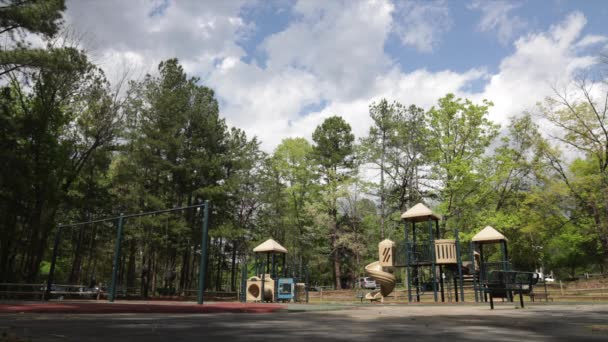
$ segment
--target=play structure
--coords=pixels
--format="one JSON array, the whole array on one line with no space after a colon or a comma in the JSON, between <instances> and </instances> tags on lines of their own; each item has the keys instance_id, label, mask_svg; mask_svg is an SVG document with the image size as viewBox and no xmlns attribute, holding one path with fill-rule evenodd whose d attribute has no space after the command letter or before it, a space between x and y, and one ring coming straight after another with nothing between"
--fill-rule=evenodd
<instances>
[{"instance_id":1,"label":"play structure","mask_svg":"<svg viewBox=\"0 0 608 342\"><path fill-rule=\"evenodd\" d=\"M291 301L298 302L308 301L308 296L306 283L300 281L302 277L288 277L288 269L286 266L286 255L288 251L273 239L269 239L253 249L255 257L254 267L256 275L243 281L243 287L242 291L245 295L241 297L241 301L252 302L287 302ZM247 274L243 274L243 279L247 278Z\"/></svg>"},{"instance_id":2,"label":"play structure","mask_svg":"<svg viewBox=\"0 0 608 342\"><path fill-rule=\"evenodd\" d=\"M383 301L395 288L396 280L395 271L400 268L405 268L408 302L420 302L423 294L432 294L434 302L446 302L446 294L457 302L465 299L465 283L474 290L475 301L490 301L493 308L493 298L504 298L509 301L513 301L513 294L518 292L523 306L522 294L531 293L538 279L536 273L513 271L508 260L507 238L489 225L473 237L469 245L468 256L469 261L463 262L463 256L458 229L453 229L453 239L442 238L439 222L441 218L420 202L402 214L401 218L404 223L404 241L397 243L387 239L379 243L379 260L365 266L365 273L380 284L380 289L365 294L366 299ZM499 244L501 251L499 261L489 261L484 254L484 245Z\"/></svg>"},{"instance_id":3,"label":"play structure","mask_svg":"<svg viewBox=\"0 0 608 342\"><path fill-rule=\"evenodd\" d=\"M396 278L394 274L393 275L394 269L393 257L395 249L395 243L390 240L386 239L379 243L379 260L369 264L365 268L365 272L377 282L380 286L380 290L376 290L368 293L365 295L365 299L372 300L381 300L383 303L384 297L388 296L394 289L396 282Z\"/></svg>"},{"instance_id":4,"label":"play structure","mask_svg":"<svg viewBox=\"0 0 608 342\"><path fill-rule=\"evenodd\" d=\"M539 276L537 272L531 272L513 271L508 260L508 240L506 237L491 226L487 226L472 238L471 245L471 249L478 251L479 257L479 276L475 279L474 288L476 301L480 299L485 302L490 301L491 308L494 308L493 298L503 298L511 302L514 300L514 294L519 294L520 306L524 307L523 294L532 294L534 285L538 282ZM484 253L484 245L496 245L497 243L500 247L500 261L491 262L486 260Z\"/></svg>"}]
</instances>

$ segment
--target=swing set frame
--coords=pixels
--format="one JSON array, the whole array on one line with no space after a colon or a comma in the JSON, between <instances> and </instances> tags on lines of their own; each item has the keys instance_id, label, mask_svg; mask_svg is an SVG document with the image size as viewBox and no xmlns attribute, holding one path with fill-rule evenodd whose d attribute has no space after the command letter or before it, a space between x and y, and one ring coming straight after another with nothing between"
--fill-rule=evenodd
<instances>
[{"instance_id":1,"label":"swing set frame","mask_svg":"<svg viewBox=\"0 0 608 342\"><path fill-rule=\"evenodd\" d=\"M90 224L111 221L116 221L117 233L114 255L110 290L108 296L108 302L114 302L116 295L116 287L120 258L123 233L124 220L130 218L187 210L188 209L203 208L202 228L201 255L199 270L199 277L197 293L197 304L203 304L203 294L205 286L206 263L207 257L207 249L210 201L207 200L200 204L189 206L139 213L126 215L122 213L118 216L87 221L69 224L59 224L56 231L50 268L45 289L43 295L43 299L46 300L50 297L51 291L53 285L55 269L59 246L61 239L61 232L64 230Z\"/></svg>"}]
</instances>

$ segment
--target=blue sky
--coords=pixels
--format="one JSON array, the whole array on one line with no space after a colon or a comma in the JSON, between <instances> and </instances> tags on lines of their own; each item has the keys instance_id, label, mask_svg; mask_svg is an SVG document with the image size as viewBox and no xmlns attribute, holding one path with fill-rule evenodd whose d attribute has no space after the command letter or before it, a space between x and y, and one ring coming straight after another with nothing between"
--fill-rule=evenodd
<instances>
[{"instance_id":1,"label":"blue sky","mask_svg":"<svg viewBox=\"0 0 608 342\"><path fill-rule=\"evenodd\" d=\"M508 42L502 42L498 39L494 30L484 31L478 27L482 11L471 6L474 1L454 1L444 3L449 10L452 23L449 30L444 33L441 42L430 52L422 52L415 48L400 45L398 34L390 34L384 46L384 51L395 60L405 72L421 68L436 71L448 69L461 72L482 65L490 72L496 72L503 57L514 52L514 46ZM577 11L584 14L588 22L583 33L594 34L608 34L605 23L608 18L608 3L604 0L569 1L561 0L530 0L526 1L508 1L514 7L508 14L521 18L522 26L516 30L511 38L516 38L521 35L545 30L571 13ZM296 0L259 2L242 8L241 15L246 21L255 23L255 30L239 43L247 54L241 59L247 63L255 62L264 67L267 55L258 48L265 38L283 30L298 16L292 11Z\"/></svg>"},{"instance_id":2,"label":"blue sky","mask_svg":"<svg viewBox=\"0 0 608 342\"><path fill-rule=\"evenodd\" d=\"M596 66L599 53L608 50L608 34L605 23L608 13L608 1L529 0L525 1L431 1L351 0L222 1L154 0L125 1L114 0L101 2L67 1L66 24L87 33L89 49L110 75L129 69L132 77L154 71L157 64L165 58L178 57L187 71L215 90L224 116L231 123L262 139L265 150L271 151L284 137L301 136L309 138L313 128L330 115L341 115L351 124L356 135L361 136L367 132L370 122L367 111L369 104L383 97L428 108L449 91L478 102L486 98L496 103L489 113L492 119L504 125L511 116L534 110L535 104L551 94L552 86L568 83L575 75Z\"/></svg>"}]
</instances>

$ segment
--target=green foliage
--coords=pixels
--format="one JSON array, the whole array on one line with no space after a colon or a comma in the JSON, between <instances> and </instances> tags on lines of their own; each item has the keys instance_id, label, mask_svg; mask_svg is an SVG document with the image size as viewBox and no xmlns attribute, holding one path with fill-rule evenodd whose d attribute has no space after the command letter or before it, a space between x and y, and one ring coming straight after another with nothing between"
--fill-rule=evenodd
<instances>
[{"instance_id":1,"label":"green foliage","mask_svg":"<svg viewBox=\"0 0 608 342\"><path fill-rule=\"evenodd\" d=\"M22 30L34 33L39 33L48 36L52 36L58 32L62 13L65 9L65 5L63 0L47 0L43 1L27 0L3 0L0 9L0 25L3 29L2 33L17 30Z\"/></svg>"},{"instance_id":2,"label":"green foliage","mask_svg":"<svg viewBox=\"0 0 608 342\"><path fill-rule=\"evenodd\" d=\"M333 116L324 120L322 124L315 129L312 138L315 143L314 154L317 160L322 167L328 170L333 170L336 175L339 168L343 168L347 169L353 166L353 148L354 136L351 132L351 126L338 116Z\"/></svg>"},{"instance_id":3,"label":"green foliage","mask_svg":"<svg viewBox=\"0 0 608 342\"><path fill-rule=\"evenodd\" d=\"M218 289L237 289L239 263L250 257L252 247L268 238L274 238L289 249L287 264L294 274L307 267L313 283L351 286L366 264L377 259L377 244L384 236L399 241L403 235L399 214L422 201L444 216L442 236L447 236L457 226L466 241L485 225L492 225L508 237L511 262L519 269L550 267L560 275L572 277L583 271L608 271L608 129L603 102L583 84L577 89L579 102L568 102L570 97L555 95L538 108L542 115L560 131L548 140L528 112L513 118L498 142L499 126L488 119L489 101L477 103L448 94L429 110L383 99L368 108L373 125L357 146L349 124L340 116L327 117L314 131L311 142L301 137L285 139L270 156L260 150L260 141L225 123L213 90L187 74L176 58L160 62L157 72L121 90L113 89L100 69L90 63L84 52L53 39L61 31L61 17L66 5L61 0L31 1L5 0L0 8L0 35L4 35L0 61L0 161L0 281L39 281L49 272L49 250L57 222L84 221L95 217L192 205L208 199L212 202L207 283ZM126 220L120 284L162 294L176 294L194 286L201 242L200 213L189 211ZM56 271L57 276L75 284L110 272L114 237L113 223L65 232ZM47 46L31 49L23 40L26 34L40 35ZM379 170L379 177L363 180L359 171L371 167ZM573 149L575 158L565 158L554 140ZM498 250L487 249L489 259L498 258ZM177 281L163 276L175 272Z\"/></svg>"},{"instance_id":4,"label":"green foliage","mask_svg":"<svg viewBox=\"0 0 608 342\"><path fill-rule=\"evenodd\" d=\"M440 183L439 190L434 194L441 203L439 209L449 223L459 226L467 226L467 209L474 205L476 200L474 194L483 181L483 175L479 174L478 167L486 150L498 133L498 125L494 124L487 118L488 110L492 103L484 100L482 105L473 104L470 100L464 100L457 98L452 93L438 100L438 106L430 109L427 114L428 126L428 145L429 157L432 169L432 178Z\"/></svg>"}]
</instances>

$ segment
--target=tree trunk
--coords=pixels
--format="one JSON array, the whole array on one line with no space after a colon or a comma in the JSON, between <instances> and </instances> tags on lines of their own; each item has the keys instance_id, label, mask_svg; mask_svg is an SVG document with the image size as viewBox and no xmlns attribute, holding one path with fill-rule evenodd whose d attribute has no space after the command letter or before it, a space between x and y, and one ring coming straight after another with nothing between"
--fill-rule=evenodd
<instances>
[{"instance_id":1,"label":"tree trunk","mask_svg":"<svg viewBox=\"0 0 608 342\"><path fill-rule=\"evenodd\" d=\"M608 269L608 218L602 216L602 210L593 205L591 209L594 219L598 235L600 242L602 257L602 264L604 270Z\"/></svg>"},{"instance_id":2,"label":"tree trunk","mask_svg":"<svg viewBox=\"0 0 608 342\"><path fill-rule=\"evenodd\" d=\"M137 240L133 239L129 241L129 253L127 271L127 290L135 288L136 283L136 254L137 248L136 241Z\"/></svg>"},{"instance_id":3,"label":"tree trunk","mask_svg":"<svg viewBox=\"0 0 608 342\"><path fill-rule=\"evenodd\" d=\"M236 254L237 248L237 243L235 239L232 243L231 274L231 291L236 291L236 260L237 252Z\"/></svg>"},{"instance_id":4,"label":"tree trunk","mask_svg":"<svg viewBox=\"0 0 608 342\"><path fill-rule=\"evenodd\" d=\"M151 287L150 289L153 296L156 292L157 276L157 269L158 264L156 259L156 255L153 253L151 257L152 261L151 262L150 272L151 282Z\"/></svg>"},{"instance_id":5,"label":"tree trunk","mask_svg":"<svg viewBox=\"0 0 608 342\"><path fill-rule=\"evenodd\" d=\"M29 248L25 259L24 272L26 275L26 282L31 283L36 281L36 277L38 273L38 267L36 261L40 249L45 249L40 244L40 239L39 234L42 224L41 214L42 216L42 202L39 198L36 202L34 210L32 211L28 227L30 231L28 242L29 242Z\"/></svg>"},{"instance_id":6,"label":"tree trunk","mask_svg":"<svg viewBox=\"0 0 608 342\"><path fill-rule=\"evenodd\" d=\"M141 293L144 298L148 298L150 284L151 258L144 255L142 258L141 284Z\"/></svg>"},{"instance_id":7,"label":"tree trunk","mask_svg":"<svg viewBox=\"0 0 608 342\"><path fill-rule=\"evenodd\" d=\"M68 281L69 284L76 284L80 282L81 275L82 253L82 241L83 239L85 226L80 226L80 227L76 243L76 248L74 252L74 255L71 269L70 274Z\"/></svg>"},{"instance_id":8,"label":"tree trunk","mask_svg":"<svg viewBox=\"0 0 608 342\"><path fill-rule=\"evenodd\" d=\"M97 227L98 226L94 225L92 230L90 243L89 244L89 250L87 264L85 272L86 282L89 283L90 287L94 287L96 285L97 281L96 282L95 267L91 265L95 265L96 258L95 257L96 237Z\"/></svg>"},{"instance_id":9,"label":"tree trunk","mask_svg":"<svg viewBox=\"0 0 608 342\"><path fill-rule=\"evenodd\" d=\"M17 220L15 210L8 210L4 212L5 218L5 223L0 238L0 282L9 282L13 281L12 277L14 277L13 272L13 267L10 261L12 258L10 257L14 242L15 236L15 231ZM8 209L8 205L3 207Z\"/></svg>"},{"instance_id":10,"label":"tree trunk","mask_svg":"<svg viewBox=\"0 0 608 342\"><path fill-rule=\"evenodd\" d=\"M339 252L337 246L337 236L336 228L334 228L334 232L333 232L331 240L333 255L333 262L335 282L335 289L338 290L342 289L341 284L341 264Z\"/></svg>"},{"instance_id":11,"label":"tree trunk","mask_svg":"<svg viewBox=\"0 0 608 342\"><path fill-rule=\"evenodd\" d=\"M217 264L216 283L215 285L216 291L221 291L222 271L221 269L223 256L222 250L223 238L220 237L219 241L218 256Z\"/></svg>"},{"instance_id":12,"label":"tree trunk","mask_svg":"<svg viewBox=\"0 0 608 342\"><path fill-rule=\"evenodd\" d=\"M185 291L187 288L189 283L190 267L190 256L189 249L185 249L183 254L182 257L182 266L180 272L180 280L179 284L178 293L180 293L180 292L185 295Z\"/></svg>"}]
</instances>

